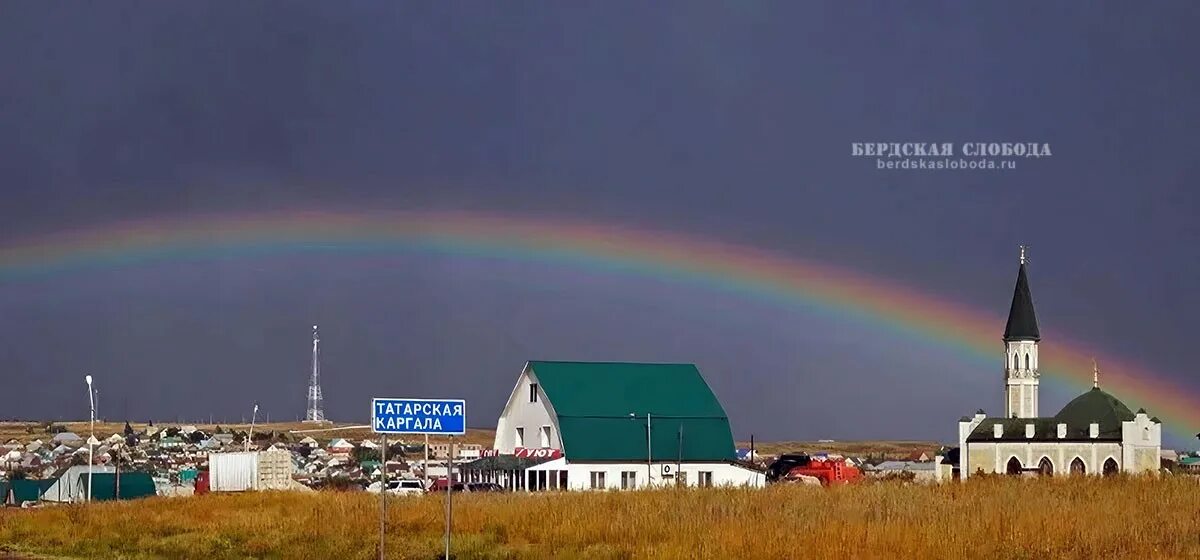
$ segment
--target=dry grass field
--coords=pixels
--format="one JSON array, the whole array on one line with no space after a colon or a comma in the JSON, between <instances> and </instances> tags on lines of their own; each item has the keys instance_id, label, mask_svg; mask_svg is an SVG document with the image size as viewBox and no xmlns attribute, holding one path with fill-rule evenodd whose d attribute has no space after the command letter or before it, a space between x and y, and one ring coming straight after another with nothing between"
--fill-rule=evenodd
<instances>
[{"instance_id":1,"label":"dry grass field","mask_svg":"<svg viewBox=\"0 0 1200 560\"><path fill-rule=\"evenodd\" d=\"M874 483L831 489L781 485L762 490L725 489L553 494L480 494L456 496L454 558L621 558L986 558L995 559L1200 558L1200 485L1195 478L1175 477L1157 481L1144 479L1026 480L997 478L937 486ZM366 560L377 557L378 498L362 493L249 493L243 494L0 511L0 554L63 558L190 559L277 558ZM444 503L439 495L389 500L387 558L434 559L440 555Z\"/></svg>"}]
</instances>

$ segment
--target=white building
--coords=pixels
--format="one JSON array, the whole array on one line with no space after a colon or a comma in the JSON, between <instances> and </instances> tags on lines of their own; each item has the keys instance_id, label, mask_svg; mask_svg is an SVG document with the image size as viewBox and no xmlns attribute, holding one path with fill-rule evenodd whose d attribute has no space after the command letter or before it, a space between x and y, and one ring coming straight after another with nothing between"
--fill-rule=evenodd
<instances>
[{"instance_id":1,"label":"white building","mask_svg":"<svg viewBox=\"0 0 1200 560\"><path fill-rule=\"evenodd\" d=\"M293 480L292 476L295 471L290 451L273 447L265 451L214 453L208 455L210 478L210 488L212 492L258 490L282 490L297 489L300 485Z\"/></svg>"},{"instance_id":2,"label":"white building","mask_svg":"<svg viewBox=\"0 0 1200 560\"><path fill-rule=\"evenodd\" d=\"M1025 251L1022 247L1019 272L1004 336L1005 414L1001 417L989 417L981 410L972 417L962 417L958 427L959 451L957 455L960 478L965 479L977 473L997 473L1064 476L1074 474L1157 473L1160 467L1161 422L1141 410L1134 414L1123 402L1099 388L1099 369L1094 367L1093 388L1073 400L1052 417L1039 417L1039 331L1026 272ZM941 477L946 470L940 468L936 471Z\"/></svg>"},{"instance_id":3,"label":"white building","mask_svg":"<svg viewBox=\"0 0 1200 560\"><path fill-rule=\"evenodd\" d=\"M89 469L87 465L75 465L66 468L42 494L42 500L53 502L73 502L82 501L87 494L86 479ZM115 473L116 469L112 466L94 465L91 469L92 474ZM80 484L81 479L85 484Z\"/></svg>"},{"instance_id":4,"label":"white building","mask_svg":"<svg viewBox=\"0 0 1200 560\"><path fill-rule=\"evenodd\" d=\"M532 361L525 366L498 421L494 447L500 455L529 455L530 450L545 450L558 458L526 469L521 486L529 490L637 489L649 486L684 484L692 486L764 486L765 474L736 463L734 443L726 413L693 364L602 363Z\"/></svg>"}]
</instances>

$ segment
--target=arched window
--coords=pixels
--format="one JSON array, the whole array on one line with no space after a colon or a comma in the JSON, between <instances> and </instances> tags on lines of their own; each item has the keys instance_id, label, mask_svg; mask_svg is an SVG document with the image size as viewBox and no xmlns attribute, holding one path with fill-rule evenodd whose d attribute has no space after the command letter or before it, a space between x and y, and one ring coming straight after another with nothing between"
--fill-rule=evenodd
<instances>
[{"instance_id":1,"label":"arched window","mask_svg":"<svg viewBox=\"0 0 1200 560\"><path fill-rule=\"evenodd\" d=\"M1015 352L1012 356L1011 365L1011 369L1015 370L1019 369L1019 360L1018 356Z\"/></svg>"},{"instance_id":2,"label":"arched window","mask_svg":"<svg viewBox=\"0 0 1200 560\"><path fill-rule=\"evenodd\" d=\"M1084 463L1081 458L1077 457L1070 463L1070 474L1075 475L1082 475L1086 474L1086 468Z\"/></svg>"},{"instance_id":3,"label":"arched window","mask_svg":"<svg viewBox=\"0 0 1200 560\"><path fill-rule=\"evenodd\" d=\"M1012 475L1020 475L1023 469L1021 462L1015 457L1011 457L1007 464L1006 473Z\"/></svg>"},{"instance_id":4,"label":"arched window","mask_svg":"<svg viewBox=\"0 0 1200 560\"><path fill-rule=\"evenodd\" d=\"M1111 476L1116 474L1119 472L1119 468L1115 460L1110 457L1104 463L1102 472L1104 476Z\"/></svg>"},{"instance_id":5,"label":"arched window","mask_svg":"<svg viewBox=\"0 0 1200 560\"><path fill-rule=\"evenodd\" d=\"M1027 352L1025 355L1025 368L1023 369L1029 370L1031 369L1030 356Z\"/></svg>"},{"instance_id":6,"label":"arched window","mask_svg":"<svg viewBox=\"0 0 1200 560\"><path fill-rule=\"evenodd\" d=\"M1047 457L1043 457L1039 462L1038 469L1039 475L1044 476L1052 476L1054 473L1054 467L1052 461Z\"/></svg>"}]
</instances>

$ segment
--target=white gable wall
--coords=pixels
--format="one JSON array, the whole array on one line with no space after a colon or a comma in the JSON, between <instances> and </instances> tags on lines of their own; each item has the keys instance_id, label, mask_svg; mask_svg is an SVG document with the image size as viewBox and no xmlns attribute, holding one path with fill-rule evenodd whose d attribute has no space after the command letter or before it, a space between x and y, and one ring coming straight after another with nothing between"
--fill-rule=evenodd
<instances>
[{"instance_id":1,"label":"white gable wall","mask_svg":"<svg viewBox=\"0 0 1200 560\"><path fill-rule=\"evenodd\" d=\"M543 447L562 449L560 432L556 415L551 404L542 390L538 388L537 402L530 402L530 385L537 382L535 374L527 363L498 421L493 448L502 454L513 454L516 447L538 448ZM550 431L548 445L542 445L540 434L544 427L549 427ZM517 428L524 428L524 444L516 441Z\"/></svg>"}]
</instances>

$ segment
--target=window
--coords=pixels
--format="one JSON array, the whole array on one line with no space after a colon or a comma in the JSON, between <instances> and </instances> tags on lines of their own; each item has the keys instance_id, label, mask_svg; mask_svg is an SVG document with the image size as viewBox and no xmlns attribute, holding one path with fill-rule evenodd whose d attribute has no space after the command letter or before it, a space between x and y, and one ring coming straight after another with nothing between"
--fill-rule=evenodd
<instances>
[{"instance_id":1,"label":"window","mask_svg":"<svg viewBox=\"0 0 1200 560\"><path fill-rule=\"evenodd\" d=\"M1110 457L1103 464L1102 468L1102 472L1103 476L1111 476L1116 474L1119 472L1119 468L1115 460Z\"/></svg>"},{"instance_id":2,"label":"window","mask_svg":"<svg viewBox=\"0 0 1200 560\"><path fill-rule=\"evenodd\" d=\"M534 403L538 401L538 383L531 383L529 387L530 388L529 397L529 402Z\"/></svg>"},{"instance_id":3,"label":"window","mask_svg":"<svg viewBox=\"0 0 1200 560\"><path fill-rule=\"evenodd\" d=\"M524 438L524 427L517 427L515 430L515 447L525 447Z\"/></svg>"},{"instance_id":4,"label":"window","mask_svg":"<svg viewBox=\"0 0 1200 560\"><path fill-rule=\"evenodd\" d=\"M551 426L541 426L539 433L539 443L541 448L547 448L551 447L551 436L552 430Z\"/></svg>"},{"instance_id":5,"label":"window","mask_svg":"<svg viewBox=\"0 0 1200 560\"><path fill-rule=\"evenodd\" d=\"M679 486L688 486L688 473L684 471L679 471L676 478L676 484Z\"/></svg>"},{"instance_id":6,"label":"window","mask_svg":"<svg viewBox=\"0 0 1200 560\"><path fill-rule=\"evenodd\" d=\"M590 489L605 489L605 472L599 471L592 471L590 474Z\"/></svg>"},{"instance_id":7,"label":"window","mask_svg":"<svg viewBox=\"0 0 1200 560\"><path fill-rule=\"evenodd\" d=\"M1086 474L1086 468L1084 463L1081 458L1077 457L1070 463L1069 470L1070 474L1075 475L1081 475Z\"/></svg>"},{"instance_id":8,"label":"window","mask_svg":"<svg viewBox=\"0 0 1200 560\"><path fill-rule=\"evenodd\" d=\"M560 470L559 473L559 488L562 490L566 490L569 488L568 483L568 470Z\"/></svg>"},{"instance_id":9,"label":"window","mask_svg":"<svg viewBox=\"0 0 1200 560\"><path fill-rule=\"evenodd\" d=\"M1023 369L1029 370L1031 369L1030 356L1027 352L1025 355L1025 368Z\"/></svg>"},{"instance_id":10,"label":"window","mask_svg":"<svg viewBox=\"0 0 1200 560\"><path fill-rule=\"evenodd\" d=\"M1051 460L1047 457L1043 457L1039 462L1038 469L1038 474L1041 476L1052 476L1054 472L1053 464Z\"/></svg>"},{"instance_id":11,"label":"window","mask_svg":"<svg viewBox=\"0 0 1200 560\"><path fill-rule=\"evenodd\" d=\"M631 490L637 488L636 477L636 471L623 471L621 474L621 484L620 488L623 490Z\"/></svg>"},{"instance_id":12,"label":"window","mask_svg":"<svg viewBox=\"0 0 1200 560\"><path fill-rule=\"evenodd\" d=\"M698 486L703 487L712 487L712 478L713 474L712 471L700 471L698 474Z\"/></svg>"}]
</instances>

